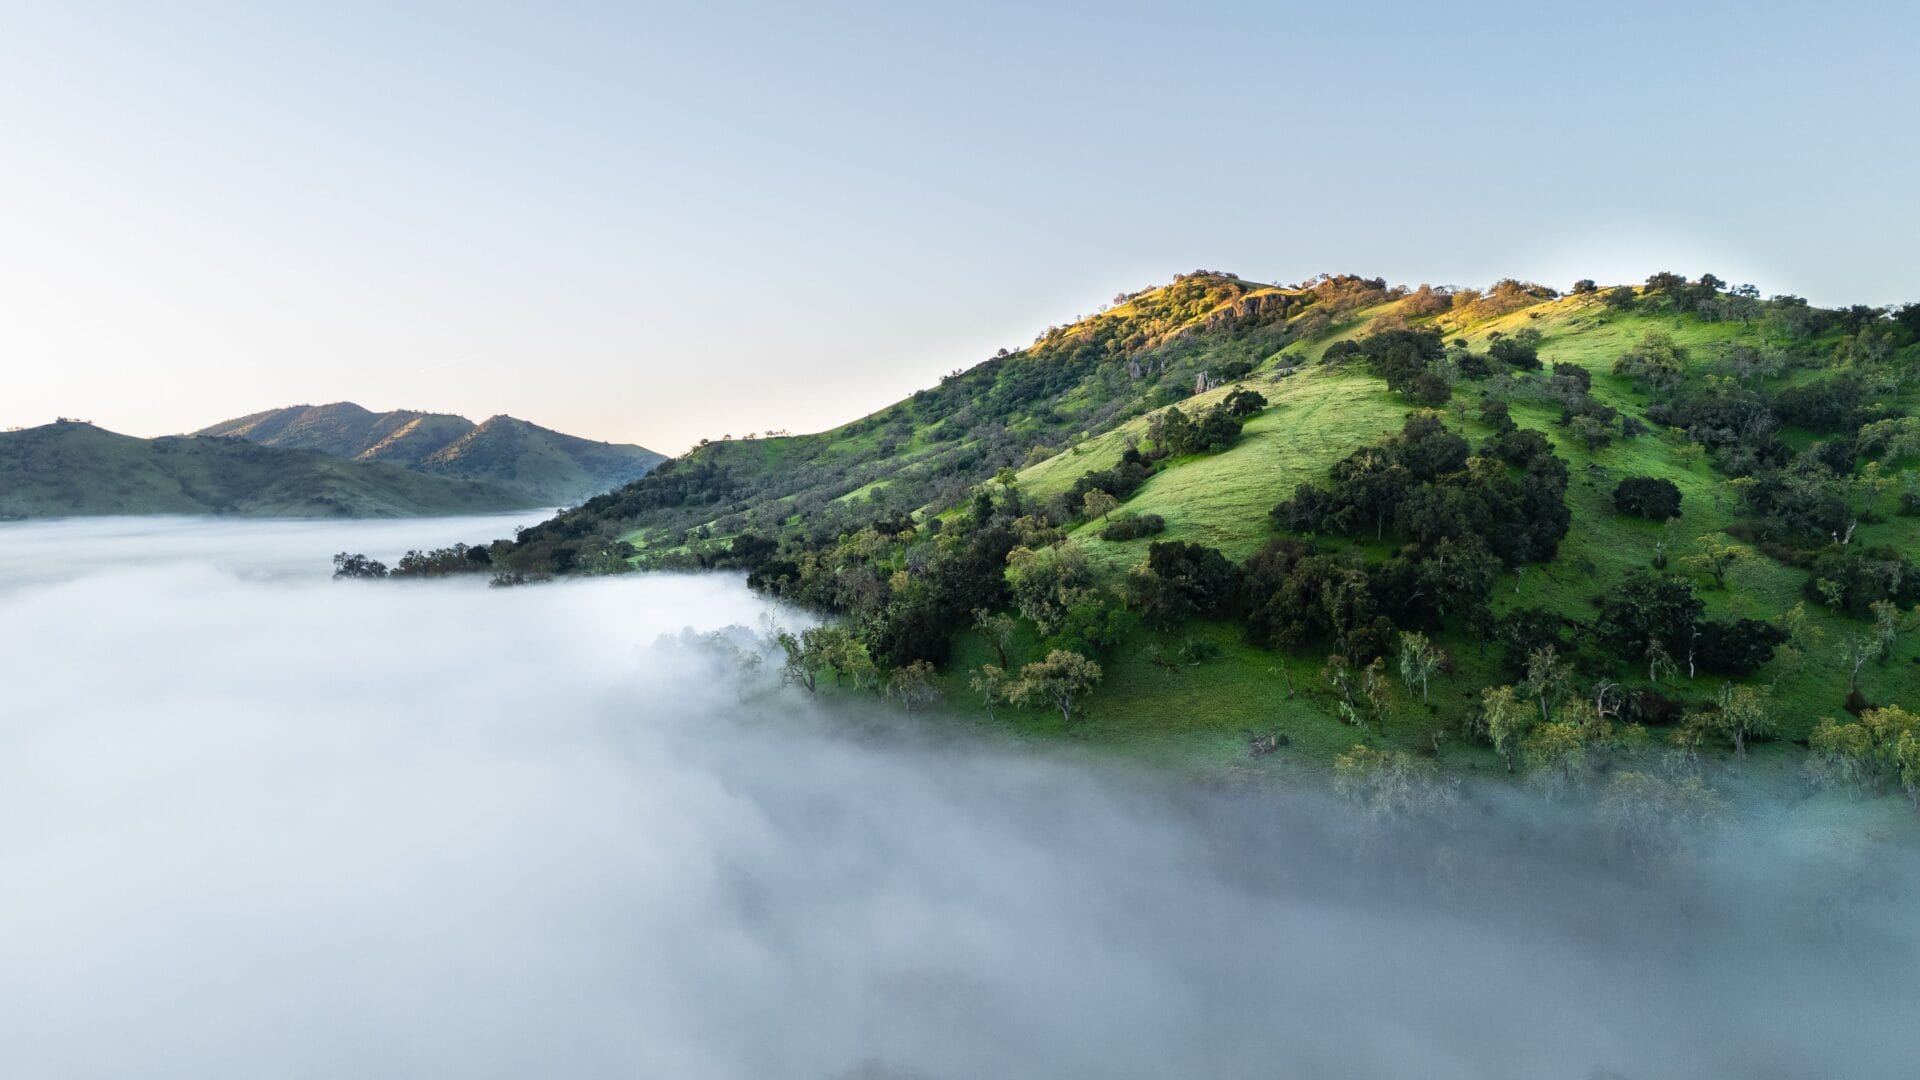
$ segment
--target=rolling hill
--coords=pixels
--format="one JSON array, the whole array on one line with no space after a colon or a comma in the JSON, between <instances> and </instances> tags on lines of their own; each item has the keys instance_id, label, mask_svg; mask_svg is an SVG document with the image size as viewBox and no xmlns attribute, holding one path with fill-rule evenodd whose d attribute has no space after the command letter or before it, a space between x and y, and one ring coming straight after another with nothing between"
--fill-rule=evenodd
<instances>
[{"instance_id":1,"label":"rolling hill","mask_svg":"<svg viewBox=\"0 0 1920 1080\"><path fill-rule=\"evenodd\" d=\"M1546 732L1593 753L1631 735L1688 755L1738 745L1766 756L1881 705L1920 705L1920 481L1920 307L1817 309L1802 300L1663 273L1634 288L1579 284L1568 294L1513 280L1482 289L1391 288L1382 280L1340 275L1284 287L1203 271L1134 294L846 426L813 435L707 443L643 479L525 531L494 560L525 575L607 565L745 567L766 590L839 615L856 647L802 656L857 683L855 653L880 673L931 661L951 703L982 708L997 693L987 667L1022 668L1061 648L1097 658L1104 674L1080 715L1001 700L994 723L1224 761L1245 757L1248 731L1287 734L1291 752L1330 761L1357 743L1487 769L1516 768ZM1647 512L1632 490L1678 499L1673 514ZM987 635L976 612L999 610L1014 621ZM1509 712L1520 731L1504 744L1492 732ZM1501 700L1534 701L1533 725Z\"/></svg>"},{"instance_id":2,"label":"rolling hill","mask_svg":"<svg viewBox=\"0 0 1920 1080\"><path fill-rule=\"evenodd\" d=\"M0 518L165 513L290 517L390 517L471 513L543 505L525 494L482 482L430 476L381 462L343 460L317 451L276 448L235 438L203 437L134 438L72 420L0 434Z\"/></svg>"},{"instance_id":3,"label":"rolling hill","mask_svg":"<svg viewBox=\"0 0 1920 1080\"><path fill-rule=\"evenodd\" d=\"M558 505L573 503L640 478L665 457L638 445L605 443L571 436L501 414L478 424L456 415L403 410L375 413L349 402L315 406L303 405L265 411L211 425L193 434L241 438L267 446L321 451L337 458L385 463L444 478L478 481L518 493L537 504Z\"/></svg>"}]
</instances>

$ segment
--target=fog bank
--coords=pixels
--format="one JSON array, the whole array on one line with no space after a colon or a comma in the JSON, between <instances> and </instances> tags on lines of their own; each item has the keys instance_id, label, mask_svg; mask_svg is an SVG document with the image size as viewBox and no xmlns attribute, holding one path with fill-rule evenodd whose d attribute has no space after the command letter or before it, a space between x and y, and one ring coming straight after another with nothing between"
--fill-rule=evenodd
<instances>
[{"instance_id":1,"label":"fog bank","mask_svg":"<svg viewBox=\"0 0 1920 1080\"><path fill-rule=\"evenodd\" d=\"M500 591L465 582L329 582L323 571L333 550L379 552L387 523L311 524L264 535L243 524L175 522L146 532L125 522L69 525L54 545L40 526L0 526L0 629L6 691L0 713L0 1039L11 1075L73 1077L1334 1077L1910 1077L1920 1046L1914 851L1823 827L1810 812L1784 808L1761 829L1735 827L1673 865L1647 866L1608 850L1560 805L1475 794L1459 822L1358 845L1347 806L1257 786L1205 786L907 725L887 710L737 685L731 663L679 633L756 625L772 609L728 577L635 577ZM491 518L406 540L401 548L504 533Z\"/></svg>"}]
</instances>

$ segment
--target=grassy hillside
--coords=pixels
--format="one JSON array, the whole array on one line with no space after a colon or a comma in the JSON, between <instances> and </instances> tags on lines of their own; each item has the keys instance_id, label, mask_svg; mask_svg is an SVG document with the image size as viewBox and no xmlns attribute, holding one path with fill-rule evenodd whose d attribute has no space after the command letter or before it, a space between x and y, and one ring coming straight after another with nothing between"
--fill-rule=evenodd
<instances>
[{"instance_id":1,"label":"grassy hillside","mask_svg":"<svg viewBox=\"0 0 1920 1080\"><path fill-rule=\"evenodd\" d=\"M1064 646L1097 658L1105 675L1071 722L1045 707L998 706L999 724L1218 761L1245 758L1248 732L1285 732L1291 757L1329 759L1358 742L1433 755L1468 768L1505 768L1487 743L1487 687L1530 688L1510 642L1552 644L1567 670L1551 696L1556 724L1590 696L1624 719L1649 719L1655 744L1700 731L1690 752L1714 753L1749 689L1765 704L1768 754L1809 737L1819 720L1855 709L1920 702L1920 616L1912 558L1920 549L1918 309L1821 311L1796 301L1663 274L1639 289L1582 289L1572 296L1508 281L1490 291L1391 290L1376 280L1336 277L1284 288L1203 272L1137 295L859 421L819 435L707 444L648 478L525 533L508 560L534 572L582 554L626 556L634 566L745 566L770 590L844 615L860 647L882 670L924 656L955 705L985 706L969 682L999 655L969 623L974 602L1017 615L1008 661L1017 668ZM1465 608L1421 615L1418 586L1393 583L1391 561L1429 570L1512 524L1498 519L1459 535L1411 533L1392 503L1385 526L1288 528L1271 513L1304 485L1337 490L1330 469L1394 436L1414 413L1428 414L1474 454L1446 492L1522 482L1533 468L1565 479L1543 489L1570 519L1540 559L1512 546L1465 565L1488 576ZM1309 629L1277 647L1255 646L1250 611L1274 596L1251 594L1153 630L1139 570L1156 544L1189 543L1218 551L1257 593L1255 557L1277 541L1355 570L1393 634ZM1630 646L1608 612L1634 581L1654 581L1700 605L1691 633ZM1017 549L1039 550L1041 570L1086 562L1086 580L1063 575L1062 596L1113 624L1039 628ZM1246 390L1265 399L1231 438L1177 452L1164 427L1171 407L1197 419ZM1619 512L1612 493L1627 478L1673 484L1679 515L1662 523ZM1397 671L1406 629L1423 631L1444 656L1424 702ZM1321 670L1345 648L1356 679L1370 655L1381 656L1377 701L1355 710ZM1751 670L1691 671L1702 633L1768 654ZM1155 516L1162 531L1124 541L1101 538L1111 519ZM1015 566L981 577L967 560L1012 547ZM1115 494L1119 506L1091 516L1080 495L1091 487ZM1539 446L1544 458L1517 454L1511 428ZM1392 350L1411 341L1424 353L1405 363ZM1701 557L1731 550L1722 576ZM1859 664L1862 641L1888 646Z\"/></svg>"},{"instance_id":2,"label":"grassy hillside","mask_svg":"<svg viewBox=\"0 0 1920 1080\"><path fill-rule=\"evenodd\" d=\"M63 422L0 434L0 518L78 515L176 513L301 517L389 517L478 512L538 505L523 495L479 482L428 476L384 463L345 461L316 451L273 448L234 438L172 437L148 440L113 433L85 423Z\"/></svg>"},{"instance_id":3,"label":"grassy hillside","mask_svg":"<svg viewBox=\"0 0 1920 1080\"><path fill-rule=\"evenodd\" d=\"M476 481L517 493L535 504L567 504L639 479L665 457L638 445L605 443L567 435L506 416L497 416L477 425L461 416L402 410L376 414L348 401L318 406L298 406L266 411L212 425L194 434L236 437L274 447L315 450L340 458L385 463L451 479Z\"/></svg>"}]
</instances>

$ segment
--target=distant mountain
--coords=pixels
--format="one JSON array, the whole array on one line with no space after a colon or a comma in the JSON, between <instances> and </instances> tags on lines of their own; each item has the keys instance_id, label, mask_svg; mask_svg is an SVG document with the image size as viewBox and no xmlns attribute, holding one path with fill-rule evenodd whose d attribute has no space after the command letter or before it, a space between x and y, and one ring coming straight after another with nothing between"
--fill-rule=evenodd
<instances>
[{"instance_id":1,"label":"distant mountain","mask_svg":"<svg viewBox=\"0 0 1920 1080\"><path fill-rule=\"evenodd\" d=\"M343 460L318 451L271 447L236 438L175 436L148 440L117 434L83 422L63 421L35 428L0 433L0 518L117 514L177 513L301 517L392 517L479 512L540 506L545 500L484 482L427 475L383 462Z\"/></svg>"},{"instance_id":2,"label":"distant mountain","mask_svg":"<svg viewBox=\"0 0 1920 1080\"><path fill-rule=\"evenodd\" d=\"M302 405L266 411L215 424L193 434L201 436L230 436L273 447L315 450L338 458L389 463L429 475L486 482L545 504L572 504L640 478L666 458L638 445L605 443L571 436L501 414L476 425L462 416L406 410L375 413L349 401L317 406Z\"/></svg>"}]
</instances>

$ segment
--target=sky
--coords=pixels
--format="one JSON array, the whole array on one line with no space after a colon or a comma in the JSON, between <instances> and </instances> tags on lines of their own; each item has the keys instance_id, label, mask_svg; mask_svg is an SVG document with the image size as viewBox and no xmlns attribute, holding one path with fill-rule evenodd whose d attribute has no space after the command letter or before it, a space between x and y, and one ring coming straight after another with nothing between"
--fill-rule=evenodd
<instances>
[{"instance_id":1,"label":"sky","mask_svg":"<svg viewBox=\"0 0 1920 1080\"><path fill-rule=\"evenodd\" d=\"M280 405L351 399L369 407L515 415L577 434L678 452L704 436L823 428L852 419L1133 290L1201 267L1291 283L1325 271L1382 275L1395 282L1482 285L1497 279L1636 281L1659 269L1705 272L1830 304L1920 299L1920 201L1916 199L1919 8L1906 4L1610 3L1550 17L1539 4L993 4L46 4L0 3L0 427L75 415L127 433L157 436Z\"/></svg>"}]
</instances>

